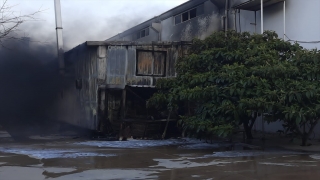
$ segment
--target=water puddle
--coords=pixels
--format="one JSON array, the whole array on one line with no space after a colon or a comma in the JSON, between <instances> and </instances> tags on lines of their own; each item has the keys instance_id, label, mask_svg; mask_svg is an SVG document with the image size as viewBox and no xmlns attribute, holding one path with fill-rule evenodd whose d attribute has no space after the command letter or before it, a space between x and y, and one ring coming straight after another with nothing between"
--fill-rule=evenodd
<instances>
[{"instance_id":1,"label":"water puddle","mask_svg":"<svg viewBox=\"0 0 320 180\"><path fill-rule=\"evenodd\" d=\"M179 148L184 149L215 149L220 148L224 149L224 148L232 146L232 144L228 143L212 143L214 144L205 143L201 141L193 139L171 139L167 140L140 140L118 141L90 141L74 143L77 145L83 145L97 147L122 148L120 149L141 148L157 147L164 146L179 146Z\"/></svg>"},{"instance_id":2,"label":"water puddle","mask_svg":"<svg viewBox=\"0 0 320 180\"><path fill-rule=\"evenodd\" d=\"M41 150L37 149L17 148L0 148L0 152L17 154L22 155L26 155L32 158L39 159L44 159L63 158L69 158L88 157L111 157L116 155L114 154L107 154L88 152L79 152L79 150L68 150L48 149L43 149Z\"/></svg>"},{"instance_id":3,"label":"water puddle","mask_svg":"<svg viewBox=\"0 0 320 180\"><path fill-rule=\"evenodd\" d=\"M1 167L0 168L0 175L1 179L8 180L42 180L47 178L43 175L42 176L43 170L39 168L25 167L4 166Z\"/></svg>"},{"instance_id":4,"label":"water puddle","mask_svg":"<svg viewBox=\"0 0 320 180\"><path fill-rule=\"evenodd\" d=\"M281 163L265 162L260 162L259 164L265 165L278 166L293 167L310 166L308 167L312 166L315 167L318 165L314 164L308 165L304 164L294 163Z\"/></svg>"},{"instance_id":5,"label":"water puddle","mask_svg":"<svg viewBox=\"0 0 320 180\"><path fill-rule=\"evenodd\" d=\"M43 168L44 170L50 173L68 173L76 171L78 169L70 168L61 168L51 167L49 168Z\"/></svg>"},{"instance_id":6,"label":"water puddle","mask_svg":"<svg viewBox=\"0 0 320 180\"><path fill-rule=\"evenodd\" d=\"M120 148L124 149L127 148L146 148L151 147L168 146L184 144L188 143L187 142L183 140L131 140L127 141L91 141L75 143L75 144L80 145L84 145L97 147L101 147Z\"/></svg>"},{"instance_id":7,"label":"water puddle","mask_svg":"<svg viewBox=\"0 0 320 180\"><path fill-rule=\"evenodd\" d=\"M63 176L56 178L53 179L56 180L71 180L69 179L86 180L91 179L94 177L95 180L104 180L123 179L134 179L138 180L151 179L157 179L158 177L156 174L159 172L152 170L145 169L147 170L143 170L127 169L129 170L121 169L105 169L103 170L90 170L84 171L80 173L71 174ZM48 180L51 180L51 178L48 178Z\"/></svg>"},{"instance_id":8,"label":"water puddle","mask_svg":"<svg viewBox=\"0 0 320 180\"><path fill-rule=\"evenodd\" d=\"M218 157L229 158L242 157L246 157L263 156L278 155L295 154L304 154L302 153L287 151L256 151L248 150L244 150L242 151L232 151L216 152L212 153L214 154L209 155L205 155L205 157Z\"/></svg>"}]
</instances>

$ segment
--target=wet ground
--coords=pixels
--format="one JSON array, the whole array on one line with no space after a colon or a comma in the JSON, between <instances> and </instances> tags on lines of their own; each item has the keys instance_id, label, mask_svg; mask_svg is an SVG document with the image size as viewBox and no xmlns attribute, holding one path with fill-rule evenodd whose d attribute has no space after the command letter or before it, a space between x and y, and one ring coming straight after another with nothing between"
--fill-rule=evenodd
<instances>
[{"instance_id":1,"label":"wet ground","mask_svg":"<svg viewBox=\"0 0 320 180\"><path fill-rule=\"evenodd\" d=\"M118 179L164 179L162 180L187 179L224 180L238 179L281 180L297 180L303 179L316 180L320 179L320 153L305 153L280 149L268 148L265 150L243 150L242 145L238 144L234 145L224 142L209 144L204 143L197 140L187 139L176 139L160 141L150 140L132 140L124 142L115 141L111 142L103 141L97 141L82 139L76 139L66 136L64 137L56 135L49 137L34 136L30 142L17 142L10 140L10 137L3 130L0 134L0 168L0 180L95 180Z\"/></svg>"}]
</instances>

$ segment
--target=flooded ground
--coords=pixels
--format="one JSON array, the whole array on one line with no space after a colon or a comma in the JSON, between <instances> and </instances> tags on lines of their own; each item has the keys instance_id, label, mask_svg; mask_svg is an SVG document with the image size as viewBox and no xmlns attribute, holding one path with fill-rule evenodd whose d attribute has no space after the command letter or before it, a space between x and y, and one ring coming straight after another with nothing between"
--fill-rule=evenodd
<instances>
[{"instance_id":1,"label":"flooded ground","mask_svg":"<svg viewBox=\"0 0 320 180\"><path fill-rule=\"evenodd\" d=\"M32 141L25 143L21 143L9 141L0 141L0 180L95 180L118 179L159 179L168 180L181 179L228 180L235 179L284 180L296 180L301 179L318 180L320 177L320 154L314 153L305 153L271 148L264 150L243 150L241 144L231 145L233 144L223 142L211 144L203 143L197 140L187 139L177 139L160 141L150 140L132 140L124 142L112 141L113 142L101 141L92 141L84 139L75 139L57 136L56 139L54 137L38 138L42 141ZM2 131L2 138L8 138L8 136Z\"/></svg>"}]
</instances>

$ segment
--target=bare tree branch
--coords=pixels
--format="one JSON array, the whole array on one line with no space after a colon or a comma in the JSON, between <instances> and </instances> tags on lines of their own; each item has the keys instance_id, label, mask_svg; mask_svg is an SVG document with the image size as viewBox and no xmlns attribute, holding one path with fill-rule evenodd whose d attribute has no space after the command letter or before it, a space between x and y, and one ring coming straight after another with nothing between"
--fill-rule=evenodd
<instances>
[{"instance_id":1,"label":"bare tree branch","mask_svg":"<svg viewBox=\"0 0 320 180\"><path fill-rule=\"evenodd\" d=\"M36 15L44 11L41 8L34 12L29 14L25 14L23 15L19 13L13 9L16 5L8 5L8 0L4 0L2 4L0 6L0 42L1 46L3 46L3 42L4 40L13 39L17 40L22 39L13 34L18 31L19 26L23 23L27 21L37 21Z\"/></svg>"}]
</instances>

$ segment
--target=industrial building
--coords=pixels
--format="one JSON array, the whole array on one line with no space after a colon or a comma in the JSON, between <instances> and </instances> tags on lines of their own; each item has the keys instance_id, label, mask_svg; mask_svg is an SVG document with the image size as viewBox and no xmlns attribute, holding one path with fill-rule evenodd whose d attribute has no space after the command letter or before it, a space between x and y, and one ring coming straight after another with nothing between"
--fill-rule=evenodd
<instances>
[{"instance_id":1,"label":"industrial building","mask_svg":"<svg viewBox=\"0 0 320 180\"><path fill-rule=\"evenodd\" d=\"M305 48L319 48L318 39L320 40L320 24L313 21L320 16L318 9L320 1L316 0L214 0L191 0L185 3L135 26L104 41L88 41L65 53L66 70L69 75L66 81L63 92L64 96L57 104L57 110L64 112L58 119L75 125L94 130L105 130L124 121L141 121L148 122L156 120L163 121L164 117L157 117L154 113L146 111L145 100L153 94L156 81L160 78L166 78L175 77L175 61L188 53L189 42L194 38L204 39L215 31L233 30L240 32L261 33L265 30L274 30L283 40L300 42ZM282 128L281 123L266 124L260 119L255 126L256 130L276 131ZM146 134L148 125L138 127L144 129L142 135Z\"/></svg>"}]
</instances>

